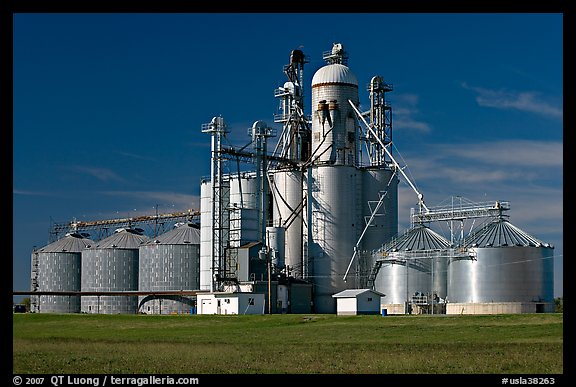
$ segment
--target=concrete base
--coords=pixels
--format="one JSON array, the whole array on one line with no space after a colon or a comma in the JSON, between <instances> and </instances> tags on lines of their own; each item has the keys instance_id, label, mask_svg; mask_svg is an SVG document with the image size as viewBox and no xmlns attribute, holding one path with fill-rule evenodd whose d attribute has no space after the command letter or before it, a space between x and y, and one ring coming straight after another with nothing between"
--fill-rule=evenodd
<instances>
[{"instance_id":1,"label":"concrete base","mask_svg":"<svg viewBox=\"0 0 576 387\"><path fill-rule=\"evenodd\" d=\"M554 303L533 303L511 302L495 302L491 303L448 303L446 306L446 314L504 314L527 313L549 313L554 312L555 308Z\"/></svg>"}]
</instances>

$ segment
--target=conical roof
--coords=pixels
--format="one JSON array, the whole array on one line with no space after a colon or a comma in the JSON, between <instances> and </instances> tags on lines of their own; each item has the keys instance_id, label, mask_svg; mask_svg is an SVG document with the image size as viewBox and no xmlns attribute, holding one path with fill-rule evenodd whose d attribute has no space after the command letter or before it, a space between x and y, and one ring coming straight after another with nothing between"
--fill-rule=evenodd
<instances>
[{"instance_id":1,"label":"conical roof","mask_svg":"<svg viewBox=\"0 0 576 387\"><path fill-rule=\"evenodd\" d=\"M177 223L173 229L150 240L145 243L146 245L157 244L167 244L171 245L192 244L200 245L200 232L199 227L192 223Z\"/></svg>"},{"instance_id":2,"label":"conical roof","mask_svg":"<svg viewBox=\"0 0 576 387\"><path fill-rule=\"evenodd\" d=\"M468 247L500 247L513 246L552 247L547 243L545 243L523 231L503 218L501 218L489 223L471 235L465 246Z\"/></svg>"},{"instance_id":3,"label":"conical roof","mask_svg":"<svg viewBox=\"0 0 576 387\"><path fill-rule=\"evenodd\" d=\"M95 242L87 237L88 234L74 233L67 233L64 237L44 247L37 250L36 252L49 253L74 252L72 253L80 252L86 248L90 246L95 244Z\"/></svg>"},{"instance_id":4,"label":"conical roof","mask_svg":"<svg viewBox=\"0 0 576 387\"><path fill-rule=\"evenodd\" d=\"M387 249L389 251L402 251L425 250L445 249L450 247L450 242L445 238L428 227L424 225L417 225L406 232L390 244Z\"/></svg>"},{"instance_id":5,"label":"conical roof","mask_svg":"<svg viewBox=\"0 0 576 387\"><path fill-rule=\"evenodd\" d=\"M141 234L142 230L138 229L122 228L118 228L114 234L100 241L96 244L91 247L101 249L110 248L137 249L140 245L149 239L145 236Z\"/></svg>"}]
</instances>

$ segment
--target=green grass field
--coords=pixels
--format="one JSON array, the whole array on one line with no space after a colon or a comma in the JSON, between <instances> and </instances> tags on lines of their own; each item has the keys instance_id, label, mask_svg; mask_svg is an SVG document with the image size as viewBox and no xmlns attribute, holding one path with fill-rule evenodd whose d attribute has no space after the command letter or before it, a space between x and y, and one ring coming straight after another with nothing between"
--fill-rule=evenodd
<instances>
[{"instance_id":1,"label":"green grass field","mask_svg":"<svg viewBox=\"0 0 576 387\"><path fill-rule=\"evenodd\" d=\"M270 374L563 374L563 314L466 315L346 316L324 315L115 315L59 314L13 314L13 373L18 374Z\"/></svg>"}]
</instances>

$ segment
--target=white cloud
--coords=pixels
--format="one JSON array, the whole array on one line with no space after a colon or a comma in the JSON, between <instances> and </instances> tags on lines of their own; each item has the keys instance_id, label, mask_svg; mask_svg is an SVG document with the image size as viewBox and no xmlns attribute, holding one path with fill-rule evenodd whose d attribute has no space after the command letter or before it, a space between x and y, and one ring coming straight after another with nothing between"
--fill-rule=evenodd
<instances>
[{"instance_id":1,"label":"white cloud","mask_svg":"<svg viewBox=\"0 0 576 387\"><path fill-rule=\"evenodd\" d=\"M560 142L552 142L525 140L504 140L502 141L493 141L480 143L466 144L435 145L434 147L438 147L436 154L441 154L450 157L455 157L473 160L486 164L507 165L538 167L561 167L563 164L563 144Z\"/></svg>"},{"instance_id":2,"label":"white cloud","mask_svg":"<svg viewBox=\"0 0 576 387\"><path fill-rule=\"evenodd\" d=\"M135 199L148 201L154 204L157 203L162 203L168 205L172 205L176 210L187 209L199 210L199 198L197 195L193 195L170 192L148 191L107 191L102 193L110 196L127 197Z\"/></svg>"},{"instance_id":3,"label":"white cloud","mask_svg":"<svg viewBox=\"0 0 576 387\"><path fill-rule=\"evenodd\" d=\"M89 175L94 177L102 181L118 181L122 182L126 180L120 176L115 172L111 170L105 168L101 168L82 166L76 166L69 168L75 171Z\"/></svg>"},{"instance_id":4,"label":"white cloud","mask_svg":"<svg viewBox=\"0 0 576 387\"><path fill-rule=\"evenodd\" d=\"M418 107L419 97L414 94L406 93L408 94L400 94L395 97L395 101L392 106L393 121L394 129L401 129L419 132L420 133L427 133L431 131L431 128L429 124L423 121L418 120L419 111Z\"/></svg>"},{"instance_id":5,"label":"white cloud","mask_svg":"<svg viewBox=\"0 0 576 387\"><path fill-rule=\"evenodd\" d=\"M532 91L519 92L503 90L493 90L479 87L475 87L462 83L463 88L476 92L476 101L479 106L496 108L501 109L514 109L533 113L554 118L563 118L563 109L548 103L541 97L540 93Z\"/></svg>"},{"instance_id":6,"label":"white cloud","mask_svg":"<svg viewBox=\"0 0 576 387\"><path fill-rule=\"evenodd\" d=\"M45 192L39 191L30 191L15 189L13 189L13 193L14 195L33 196L57 196L56 194L52 193Z\"/></svg>"}]
</instances>

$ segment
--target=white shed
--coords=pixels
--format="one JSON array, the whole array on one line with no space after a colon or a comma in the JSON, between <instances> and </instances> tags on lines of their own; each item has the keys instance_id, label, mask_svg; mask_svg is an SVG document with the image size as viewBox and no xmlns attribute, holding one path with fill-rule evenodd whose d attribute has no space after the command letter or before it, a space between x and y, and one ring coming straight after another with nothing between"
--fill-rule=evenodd
<instances>
[{"instance_id":1,"label":"white shed","mask_svg":"<svg viewBox=\"0 0 576 387\"><path fill-rule=\"evenodd\" d=\"M386 296L379 292L369 289L348 289L332 295L336 299L337 305L337 314L340 315L376 314L380 314L381 297Z\"/></svg>"},{"instance_id":2,"label":"white shed","mask_svg":"<svg viewBox=\"0 0 576 387\"><path fill-rule=\"evenodd\" d=\"M197 314L264 314L265 304L265 298L263 293L244 293L236 292L234 293L222 292L197 294Z\"/></svg>"}]
</instances>

